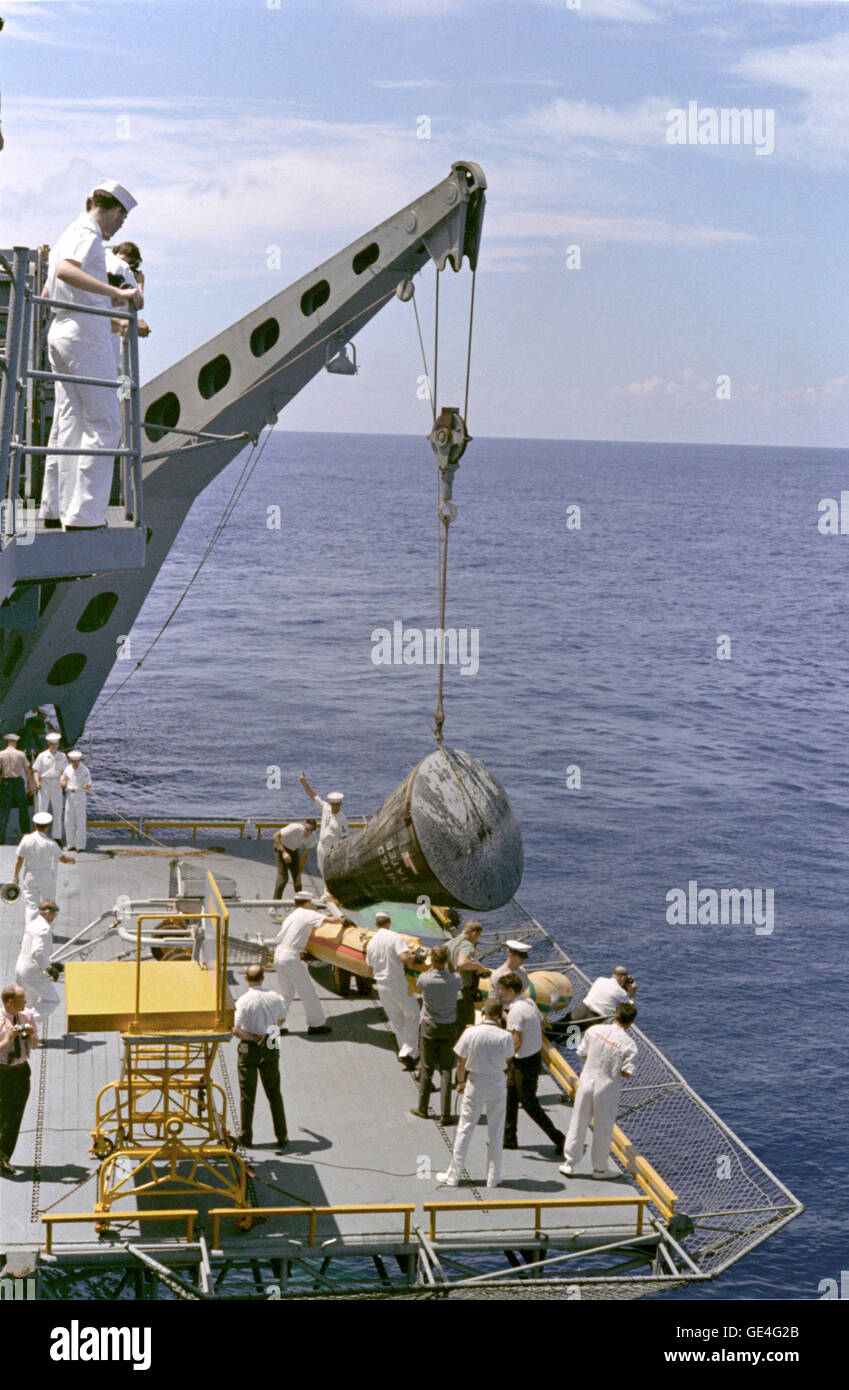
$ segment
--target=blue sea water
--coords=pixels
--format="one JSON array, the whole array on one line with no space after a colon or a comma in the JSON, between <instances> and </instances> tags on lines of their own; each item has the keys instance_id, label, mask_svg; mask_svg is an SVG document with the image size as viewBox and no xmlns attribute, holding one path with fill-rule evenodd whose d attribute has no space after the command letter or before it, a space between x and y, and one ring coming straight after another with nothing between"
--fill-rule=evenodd
<instances>
[{"instance_id":1,"label":"blue sea water","mask_svg":"<svg viewBox=\"0 0 849 1390\"><path fill-rule=\"evenodd\" d=\"M849 487L849 451L480 438L470 444L454 485L460 513L451 533L447 625L479 629L480 671L446 670L446 740L487 762L508 790L523 829L527 864L519 897L590 976L625 961L639 980L640 1025L730 1126L806 1205L805 1214L711 1285L686 1292L688 1298L817 1299L820 1282L848 1267L845 993L849 810L849 536L820 535L817 504ZM376 666L371 659L374 628L436 625L435 463L424 438L276 432L231 519L174 621L131 681L89 725L101 812L268 816L308 810L296 778L303 767L319 790L341 785L352 810L373 811L433 743L434 667ZM131 635L130 661L140 658L187 583L242 469L238 460L199 499ZM700 887L773 889L776 925L769 936L746 926L669 925L666 894L695 878ZM127 675L128 663L118 661L106 694ZM567 788L567 768L580 767L581 790ZM567 528L567 508L580 506L580 529ZM730 661L717 658L720 637L730 638ZM268 789L269 769L278 767L283 787Z\"/></svg>"}]
</instances>

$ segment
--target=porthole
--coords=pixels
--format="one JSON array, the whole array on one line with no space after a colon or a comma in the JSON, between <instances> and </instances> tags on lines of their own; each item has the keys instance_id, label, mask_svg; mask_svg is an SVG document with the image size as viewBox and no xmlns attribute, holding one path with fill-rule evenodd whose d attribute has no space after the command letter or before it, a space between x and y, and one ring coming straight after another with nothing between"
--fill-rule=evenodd
<instances>
[{"instance_id":1,"label":"porthole","mask_svg":"<svg viewBox=\"0 0 849 1390\"><path fill-rule=\"evenodd\" d=\"M174 392L169 391L152 403L146 412L144 425L147 438L152 442L157 442L171 429L175 428L179 421L181 410L179 399Z\"/></svg>"},{"instance_id":2,"label":"porthole","mask_svg":"<svg viewBox=\"0 0 849 1390\"><path fill-rule=\"evenodd\" d=\"M110 591L106 591L94 596L89 602L78 621L76 626L78 631L85 633L93 632L103 627L109 619L118 601L118 594Z\"/></svg>"},{"instance_id":3,"label":"porthole","mask_svg":"<svg viewBox=\"0 0 849 1390\"><path fill-rule=\"evenodd\" d=\"M302 295L300 302L302 313L306 316L310 316L326 303L330 296L330 286L326 280L321 280Z\"/></svg>"},{"instance_id":4,"label":"porthole","mask_svg":"<svg viewBox=\"0 0 849 1390\"><path fill-rule=\"evenodd\" d=\"M379 248L377 243L371 243L355 255L352 262L352 267L356 275L360 275L370 266L376 262L379 256Z\"/></svg>"},{"instance_id":5,"label":"porthole","mask_svg":"<svg viewBox=\"0 0 849 1390\"><path fill-rule=\"evenodd\" d=\"M204 366L198 374L198 388L204 399L210 399L224 389L230 380L231 372L231 366L229 358L224 354L220 354Z\"/></svg>"},{"instance_id":6,"label":"porthole","mask_svg":"<svg viewBox=\"0 0 849 1390\"><path fill-rule=\"evenodd\" d=\"M69 653L55 662L47 676L47 684L54 686L61 686L69 684L78 678L85 666L88 658L82 653Z\"/></svg>"},{"instance_id":7,"label":"porthole","mask_svg":"<svg viewBox=\"0 0 849 1390\"><path fill-rule=\"evenodd\" d=\"M276 318L269 318L255 328L250 336L250 348L253 355L258 358L264 355L274 347L280 336L279 324Z\"/></svg>"}]
</instances>

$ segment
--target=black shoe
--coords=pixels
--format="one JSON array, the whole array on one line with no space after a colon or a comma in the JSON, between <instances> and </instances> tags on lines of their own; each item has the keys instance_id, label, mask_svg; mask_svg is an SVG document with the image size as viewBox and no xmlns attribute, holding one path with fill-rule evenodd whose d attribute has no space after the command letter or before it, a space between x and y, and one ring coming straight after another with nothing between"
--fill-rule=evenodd
<instances>
[{"instance_id":1,"label":"black shoe","mask_svg":"<svg viewBox=\"0 0 849 1390\"><path fill-rule=\"evenodd\" d=\"M237 1146L247 1148L249 1149L253 1147L253 1140L251 1136L240 1135L236 1137L235 1141Z\"/></svg>"},{"instance_id":2,"label":"black shoe","mask_svg":"<svg viewBox=\"0 0 849 1390\"><path fill-rule=\"evenodd\" d=\"M16 1176L16 1170L5 1156L0 1156L0 1173L1 1173L7 1176Z\"/></svg>"},{"instance_id":3,"label":"black shoe","mask_svg":"<svg viewBox=\"0 0 849 1390\"><path fill-rule=\"evenodd\" d=\"M443 1127L450 1126L456 1123L456 1116L450 1115L440 1116L440 1123Z\"/></svg>"},{"instance_id":4,"label":"black shoe","mask_svg":"<svg viewBox=\"0 0 849 1390\"><path fill-rule=\"evenodd\" d=\"M52 518L48 519L43 519L43 525L44 529L61 529L62 524L60 519L56 518Z\"/></svg>"},{"instance_id":5,"label":"black shoe","mask_svg":"<svg viewBox=\"0 0 849 1390\"><path fill-rule=\"evenodd\" d=\"M519 1146L517 1141L504 1141L502 1146L504 1150L518 1150Z\"/></svg>"},{"instance_id":6,"label":"black shoe","mask_svg":"<svg viewBox=\"0 0 849 1390\"><path fill-rule=\"evenodd\" d=\"M427 1111L424 1111L417 1108L411 1108L409 1113L417 1117L425 1119L429 1118L429 1115Z\"/></svg>"},{"instance_id":7,"label":"black shoe","mask_svg":"<svg viewBox=\"0 0 849 1390\"><path fill-rule=\"evenodd\" d=\"M401 1058L399 1056L399 1062L406 1071L413 1072L416 1070L418 1064L418 1060L408 1056Z\"/></svg>"},{"instance_id":8,"label":"black shoe","mask_svg":"<svg viewBox=\"0 0 849 1390\"><path fill-rule=\"evenodd\" d=\"M277 1152L284 1152L287 1148L289 1144L289 1140L288 1137L281 1140L279 1138L276 1142L277 1148Z\"/></svg>"},{"instance_id":9,"label":"black shoe","mask_svg":"<svg viewBox=\"0 0 849 1390\"><path fill-rule=\"evenodd\" d=\"M328 1025L324 1025L308 1027L307 1031L308 1035L328 1035L332 1033L332 1028Z\"/></svg>"}]
</instances>

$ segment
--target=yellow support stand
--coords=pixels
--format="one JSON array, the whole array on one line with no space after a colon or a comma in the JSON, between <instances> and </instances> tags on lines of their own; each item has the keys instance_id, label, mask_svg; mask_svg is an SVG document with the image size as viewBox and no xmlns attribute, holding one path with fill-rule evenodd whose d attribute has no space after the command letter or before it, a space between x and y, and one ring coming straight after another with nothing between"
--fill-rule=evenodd
<instances>
[{"instance_id":1,"label":"yellow support stand","mask_svg":"<svg viewBox=\"0 0 849 1390\"><path fill-rule=\"evenodd\" d=\"M68 968L68 1031L121 1031L123 1052L121 1075L97 1093L91 1151L101 1160L95 1208L99 1230L106 1229L113 1204L128 1197L198 1194L226 1201L246 1210L238 1224L249 1224L246 1165L228 1131L226 1096L212 1075L219 1047L231 1037L233 1006L227 987L228 912L212 874L208 874L210 894L204 912L171 915L170 921L213 922L215 930L214 960L142 960L143 922L160 914L141 914L136 921L136 962L80 963Z\"/></svg>"}]
</instances>

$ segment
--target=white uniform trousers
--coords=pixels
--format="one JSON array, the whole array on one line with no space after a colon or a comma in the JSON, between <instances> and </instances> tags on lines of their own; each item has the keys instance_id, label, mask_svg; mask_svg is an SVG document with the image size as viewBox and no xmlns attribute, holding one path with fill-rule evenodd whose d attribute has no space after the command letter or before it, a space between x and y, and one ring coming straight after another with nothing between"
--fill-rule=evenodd
<instances>
[{"instance_id":1,"label":"white uniform trousers","mask_svg":"<svg viewBox=\"0 0 849 1390\"><path fill-rule=\"evenodd\" d=\"M86 454L86 448L118 448L120 439L120 416L117 389L113 390L69 382L57 383L54 418L48 446L78 450L72 455L47 455L40 513L42 517L60 517L65 526L99 526L105 524L113 473L114 457ZM55 372L96 377L107 380L115 378L114 357L109 334L99 331L83 330L76 319L55 319L48 334L48 348L51 367Z\"/></svg>"},{"instance_id":2,"label":"white uniform trousers","mask_svg":"<svg viewBox=\"0 0 849 1390\"><path fill-rule=\"evenodd\" d=\"M87 837L86 811L87 805L87 794L85 790L73 791L69 789L66 793L65 799L64 822L65 846L80 851L85 850Z\"/></svg>"},{"instance_id":3,"label":"white uniform trousers","mask_svg":"<svg viewBox=\"0 0 849 1390\"><path fill-rule=\"evenodd\" d=\"M37 811L50 813L53 817L53 821L50 831L54 838L60 838L63 830L63 792L58 778L41 778L41 785L37 794Z\"/></svg>"},{"instance_id":4,"label":"white uniform trousers","mask_svg":"<svg viewBox=\"0 0 849 1390\"><path fill-rule=\"evenodd\" d=\"M40 903L45 899L53 899L55 892L55 876L49 881L44 879L39 880L24 872L21 878L21 885L25 911L25 926L40 915Z\"/></svg>"},{"instance_id":5,"label":"white uniform trousers","mask_svg":"<svg viewBox=\"0 0 849 1390\"><path fill-rule=\"evenodd\" d=\"M591 1156L593 1169L598 1172L606 1171L621 1088L618 1078L596 1077L585 1084L583 1080L579 1083L564 1149L564 1161L572 1167L583 1155L586 1131L592 1119L593 1131Z\"/></svg>"},{"instance_id":6,"label":"white uniform trousers","mask_svg":"<svg viewBox=\"0 0 849 1390\"><path fill-rule=\"evenodd\" d=\"M467 1155L477 1123L485 1107L488 1131L488 1159L487 1180L491 1185L500 1182L503 1150L503 1136L506 1107L506 1075L495 1075L467 1076L466 1083L462 1096L456 1137L449 1172L453 1176L460 1178L465 1167Z\"/></svg>"},{"instance_id":7,"label":"white uniform trousers","mask_svg":"<svg viewBox=\"0 0 849 1390\"><path fill-rule=\"evenodd\" d=\"M418 1040L420 1015L417 1000L409 994L406 982L376 982L376 988L380 1002L385 1011L399 1046L399 1057L419 1057L419 1045Z\"/></svg>"},{"instance_id":8,"label":"white uniform trousers","mask_svg":"<svg viewBox=\"0 0 849 1390\"><path fill-rule=\"evenodd\" d=\"M299 997L304 1007L307 1027L320 1027L325 1023L325 1016L307 967L296 952L279 950L275 954L274 960L278 984L278 990L284 1002L284 1014L288 1015L289 1008L295 995Z\"/></svg>"},{"instance_id":9,"label":"white uniform trousers","mask_svg":"<svg viewBox=\"0 0 849 1390\"><path fill-rule=\"evenodd\" d=\"M15 971L15 982L26 994L27 1007L32 1010L36 1025L40 1034L44 1021L60 1004L60 996L53 982L47 974L31 961L25 963L19 956Z\"/></svg>"}]
</instances>

